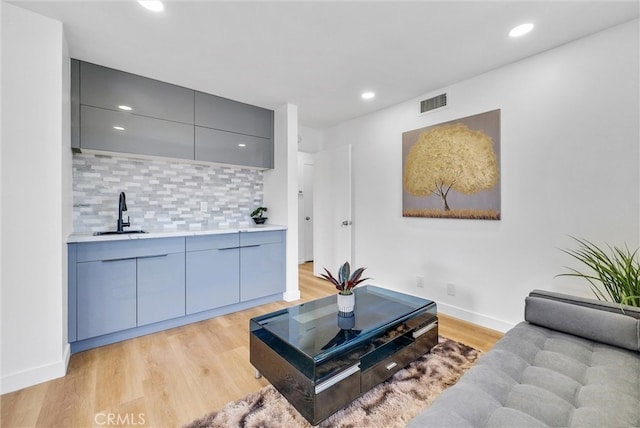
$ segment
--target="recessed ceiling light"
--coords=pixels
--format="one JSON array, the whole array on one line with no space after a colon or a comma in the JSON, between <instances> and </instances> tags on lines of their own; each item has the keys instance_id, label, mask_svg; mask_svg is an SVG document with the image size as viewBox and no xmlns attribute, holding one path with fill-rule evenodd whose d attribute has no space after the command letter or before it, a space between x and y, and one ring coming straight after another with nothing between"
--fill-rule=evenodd
<instances>
[{"instance_id":1,"label":"recessed ceiling light","mask_svg":"<svg viewBox=\"0 0 640 428\"><path fill-rule=\"evenodd\" d=\"M246 144L242 143L239 143L238 146L241 147L246 147Z\"/></svg>"},{"instance_id":2,"label":"recessed ceiling light","mask_svg":"<svg viewBox=\"0 0 640 428\"><path fill-rule=\"evenodd\" d=\"M164 10L164 6L162 2L160 1L155 0L153 1L138 1L138 3L147 9L156 12L160 12Z\"/></svg>"},{"instance_id":3,"label":"recessed ceiling light","mask_svg":"<svg viewBox=\"0 0 640 428\"><path fill-rule=\"evenodd\" d=\"M125 111L130 111L133 109L129 106L125 105L119 105L118 108Z\"/></svg>"},{"instance_id":4,"label":"recessed ceiling light","mask_svg":"<svg viewBox=\"0 0 640 428\"><path fill-rule=\"evenodd\" d=\"M125 130L125 128L120 126L113 126L113 129L121 131Z\"/></svg>"},{"instance_id":5,"label":"recessed ceiling light","mask_svg":"<svg viewBox=\"0 0 640 428\"><path fill-rule=\"evenodd\" d=\"M365 92L361 94L362 99L369 100L367 99L371 99L375 97L375 93L373 92Z\"/></svg>"},{"instance_id":6,"label":"recessed ceiling light","mask_svg":"<svg viewBox=\"0 0 640 428\"><path fill-rule=\"evenodd\" d=\"M532 23L525 23L515 27L509 32L509 36L512 37L519 37L528 33L535 27Z\"/></svg>"}]
</instances>

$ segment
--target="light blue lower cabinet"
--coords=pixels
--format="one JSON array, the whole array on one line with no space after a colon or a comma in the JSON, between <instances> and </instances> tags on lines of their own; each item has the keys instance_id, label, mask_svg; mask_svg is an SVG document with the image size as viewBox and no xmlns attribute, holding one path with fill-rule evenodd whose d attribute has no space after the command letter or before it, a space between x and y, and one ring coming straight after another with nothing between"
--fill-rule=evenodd
<instances>
[{"instance_id":1,"label":"light blue lower cabinet","mask_svg":"<svg viewBox=\"0 0 640 428\"><path fill-rule=\"evenodd\" d=\"M239 247L233 248L221 248L209 250L186 252L186 309L187 315L240 302L239 289Z\"/></svg>"},{"instance_id":2,"label":"light blue lower cabinet","mask_svg":"<svg viewBox=\"0 0 640 428\"><path fill-rule=\"evenodd\" d=\"M177 253L164 255L143 257L137 259L137 325L140 326L183 316L185 315L185 266L184 253Z\"/></svg>"},{"instance_id":3,"label":"light blue lower cabinet","mask_svg":"<svg viewBox=\"0 0 640 428\"><path fill-rule=\"evenodd\" d=\"M81 340L134 327L137 325L136 316L136 258L104 260L77 263L77 339Z\"/></svg>"},{"instance_id":4,"label":"light blue lower cabinet","mask_svg":"<svg viewBox=\"0 0 640 428\"><path fill-rule=\"evenodd\" d=\"M69 338L72 353L195 322L279 300L285 290L285 231L266 231L264 232L230 233L185 237L108 241L69 244Z\"/></svg>"},{"instance_id":5,"label":"light blue lower cabinet","mask_svg":"<svg viewBox=\"0 0 640 428\"><path fill-rule=\"evenodd\" d=\"M259 232L241 233L240 238L240 285L240 301L245 301L285 292L286 286L285 257L285 231L269 231L267 232Z\"/></svg>"}]
</instances>

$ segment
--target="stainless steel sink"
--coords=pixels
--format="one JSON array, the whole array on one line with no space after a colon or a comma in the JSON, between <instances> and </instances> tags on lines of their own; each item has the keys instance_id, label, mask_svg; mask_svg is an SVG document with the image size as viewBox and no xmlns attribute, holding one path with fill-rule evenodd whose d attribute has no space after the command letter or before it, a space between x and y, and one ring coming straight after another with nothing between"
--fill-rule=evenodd
<instances>
[{"instance_id":1,"label":"stainless steel sink","mask_svg":"<svg viewBox=\"0 0 640 428\"><path fill-rule=\"evenodd\" d=\"M112 231L94 232L93 234L94 236L109 235L120 235L133 234L148 233L148 232L141 230L127 230L119 232L117 231Z\"/></svg>"}]
</instances>

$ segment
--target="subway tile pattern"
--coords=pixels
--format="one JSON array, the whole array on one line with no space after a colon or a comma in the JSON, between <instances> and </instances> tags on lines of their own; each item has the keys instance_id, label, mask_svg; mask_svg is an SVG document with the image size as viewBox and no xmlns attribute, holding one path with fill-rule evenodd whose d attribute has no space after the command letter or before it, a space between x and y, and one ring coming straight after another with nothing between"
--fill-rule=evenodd
<instances>
[{"instance_id":1,"label":"subway tile pattern","mask_svg":"<svg viewBox=\"0 0 640 428\"><path fill-rule=\"evenodd\" d=\"M141 229L155 231L199 230L212 228L243 227L251 224L250 212L256 207L262 205L263 195L263 171L240 167L207 165L168 160L142 159L97 154L73 153L73 191L74 233L87 233L106 230L115 230L118 212L118 196L121 191L125 191L128 210L122 216L126 219L130 215L131 229Z\"/></svg>"}]
</instances>

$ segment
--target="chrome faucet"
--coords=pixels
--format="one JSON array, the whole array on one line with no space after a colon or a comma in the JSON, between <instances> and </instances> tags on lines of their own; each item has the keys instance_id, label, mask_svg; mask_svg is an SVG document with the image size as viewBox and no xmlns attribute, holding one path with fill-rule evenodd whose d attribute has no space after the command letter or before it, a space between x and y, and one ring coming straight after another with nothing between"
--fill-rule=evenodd
<instances>
[{"instance_id":1,"label":"chrome faucet","mask_svg":"<svg viewBox=\"0 0 640 428\"><path fill-rule=\"evenodd\" d=\"M126 222L123 221L122 215L123 211L127 211L126 198L125 193L121 192L119 196L118 218L117 223L117 232L123 232L123 228L130 226L130 218L129 215Z\"/></svg>"}]
</instances>

